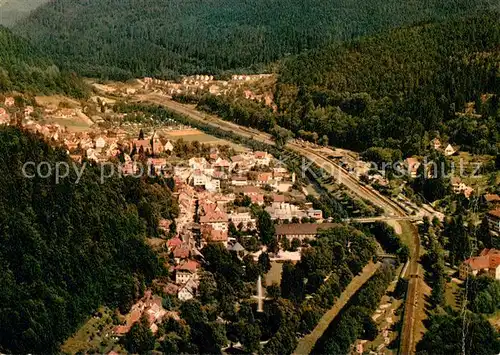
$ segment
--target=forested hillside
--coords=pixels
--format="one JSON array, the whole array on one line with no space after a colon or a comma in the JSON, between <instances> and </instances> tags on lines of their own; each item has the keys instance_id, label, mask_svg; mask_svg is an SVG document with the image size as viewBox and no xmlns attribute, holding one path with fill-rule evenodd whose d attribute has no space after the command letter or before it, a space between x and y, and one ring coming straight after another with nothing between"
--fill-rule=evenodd
<instances>
[{"instance_id":1,"label":"forested hillside","mask_svg":"<svg viewBox=\"0 0 500 355\"><path fill-rule=\"evenodd\" d=\"M88 93L88 89L81 79L73 74L61 72L54 62L32 46L27 41L12 34L10 30L0 26L0 92L13 91L18 91L28 93L42 93L46 94L57 93L61 93L76 97L85 97Z\"/></svg>"},{"instance_id":2,"label":"forested hillside","mask_svg":"<svg viewBox=\"0 0 500 355\"><path fill-rule=\"evenodd\" d=\"M289 59L282 69L277 87L276 98L280 113L278 123L299 135L308 137L312 131L328 137L330 144L361 150L374 146L400 149L406 154L422 153L432 138L439 133L466 150L493 154L497 151L500 140L499 113L499 99L500 25L498 12L488 12L483 14L462 19L396 29L389 32L352 41L342 45L333 45ZM476 109L462 115L456 113L464 111L467 102L472 102Z\"/></svg>"},{"instance_id":3,"label":"forested hillside","mask_svg":"<svg viewBox=\"0 0 500 355\"><path fill-rule=\"evenodd\" d=\"M151 279L164 272L162 264L144 241L148 227L160 218L173 218L177 212L168 188L133 178L111 178L101 185L99 170L88 165L79 181L73 168L68 176L56 184L54 176L47 178L26 178L21 174L24 162L48 162L53 170L56 162L65 162L68 158L64 149L53 149L37 137L8 126L0 130L0 353L55 353L59 343L69 336L85 318L101 304L127 311ZM34 169L28 168L28 174L34 173ZM46 167L41 170L45 177Z\"/></svg>"},{"instance_id":4,"label":"forested hillside","mask_svg":"<svg viewBox=\"0 0 500 355\"><path fill-rule=\"evenodd\" d=\"M118 79L124 79L134 76L171 76L181 73L218 73L224 70L239 69L261 69L261 64L273 62L285 56L321 46L330 41L347 40L362 35L371 34L394 27L415 22L447 18L457 15L471 14L480 9L499 5L496 0L431 0L427 1L391 0L277 0L273 1L255 0L242 1L226 0L166 0L56 0L36 10L29 18L16 25L16 31L57 59L58 63L88 76L106 76Z\"/></svg>"}]
</instances>

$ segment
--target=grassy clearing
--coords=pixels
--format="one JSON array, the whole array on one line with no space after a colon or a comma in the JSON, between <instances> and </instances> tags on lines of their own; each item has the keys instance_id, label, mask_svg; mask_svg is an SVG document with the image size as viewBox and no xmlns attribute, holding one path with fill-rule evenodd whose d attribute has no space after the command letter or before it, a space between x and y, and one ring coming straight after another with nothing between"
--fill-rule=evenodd
<instances>
[{"instance_id":1,"label":"grassy clearing","mask_svg":"<svg viewBox=\"0 0 500 355\"><path fill-rule=\"evenodd\" d=\"M283 263L274 261L272 261L271 264L271 268L267 274L265 276L265 281L266 285L273 285L271 284L276 283L279 285L281 281L281 277L282 273Z\"/></svg>"},{"instance_id":2,"label":"grassy clearing","mask_svg":"<svg viewBox=\"0 0 500 355\"><path fill-rule=\"evenodd\" d=\"M461 291L461 287L455 282L451 281L446 283L445 294L445 304L450 306L457 311L460 307Z\"/></svg>"},{"instance_id":3,"label":"grassy clearing","mask_svg":"<svg viewBox=\"0 0 500 355\"><path fill-rule=\"evenodd\" d=\"M87 320L73 336L66 340L60 349L62 353L73 354L80 352L84 353L93 352L104 354L113 350L119 353L123 351L118 342L112 335L112 331L114 327L112 320L112 311L106 308L100 308L97 313L103 315L99 317L93 316Z\"/></svg>"},{"instance_id":4,"label":"grassy clearing","mask_svg":"<svg viewBox=\"0 0 500 355\"><path fill-rule=\"evenodd\" d=\"M166 138L174 141L181 138L187 142L192 142L197 141L201 143L215 145L229 145L234 149L239 152L245 151L245 148L240 145L235 144L226 140L220 139L210 135L201 132L194 134L188 134L180 136L180 135L166 131L163 133Z\"/></svg>"},{"instance_id":5,"label":"grassy clearing","mask_svg":"<svg viewBox=\"0 0 500 355\"><path fill-rule=\"evenodd\" d=\"M413 234L413 228L411 224L411 222L405 221L398 221L400 228L401 232L400 237L402 242L410 248L411 254L413 256L415 249L415 245ZM422 250L424 248L421 248L421 252Z\"/></svg>"}]
</instances>

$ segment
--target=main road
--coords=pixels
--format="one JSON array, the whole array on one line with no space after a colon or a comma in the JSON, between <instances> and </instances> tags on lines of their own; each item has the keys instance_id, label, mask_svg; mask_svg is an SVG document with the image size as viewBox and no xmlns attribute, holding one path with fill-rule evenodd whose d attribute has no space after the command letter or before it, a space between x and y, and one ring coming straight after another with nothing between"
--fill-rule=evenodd
<instances>
[{"instance_id":1,"label":"main road","mask_svg":"<svg viewBox=\"0 0 500 355\"><path fill-rule=\"evenodd\" d=\"M293 151L318 165L323 171L360 197L370 201L384 210L385 217L396 217L393 219L408 219L409 217L405 210L394 201L375 190L362 184L346 170L331 159L325 153L298 143L287 143L286 148ZM410 261L407 275L409 279L404 311L402 331L400 335L400 344L399 353L405 355L415 353L415 325L417 321L417 307L423 300L423 293L419 290L420 284L419 273L420 239L416 227L408 221L402 220L398 223L406 224L412 235L410 239ZM271 135L226 121L216 116L207 114L196 110L195 106L179 103L159 94L145 94L135 96L136 101L158 104L178 113L213 126L219 129L228 131L269 144L274 144ZM305 162L302 167L307 168Z\"/></svg>"}]
</instances>

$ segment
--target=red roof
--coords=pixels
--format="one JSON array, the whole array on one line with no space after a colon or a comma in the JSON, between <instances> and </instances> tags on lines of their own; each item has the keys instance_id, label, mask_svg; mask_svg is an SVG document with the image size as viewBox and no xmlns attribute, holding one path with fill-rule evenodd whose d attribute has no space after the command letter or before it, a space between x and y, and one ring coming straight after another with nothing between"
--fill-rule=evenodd
<instances>
[{"instance_id":1,"label":"red roof","mask_svg":"<svg viewBox=\"0 0 500 355\"><path fill-rule=\"evenodd\" d=\"M283 195L274 194L273 197L273 201L276 202L285 202L285 196Z\"/></svg>"},{"instance_id":2,"label":"red roof","mask_svg":"<svg viewBox=\"0 0 500 355\"><path fill-rule=\"evenodd\" d=\"M488 212L488 215L496 218L500 218L500 209L494 209L496 210L492 210Z\"/></svg>"},{"instance_id":3,"label":"red roof","mask_svg":"<svg viewBox=\"0 0 500 355\"><path fill-rule=\"evenodd\" d=\"M159 165L166 165L167 161L166 159L162 158L150 158L149 160L148 158L148 163L152 165L158 166Z\"/></svg>"},{"instance_id":4,"label":"red roof","mask_svg":"<svg viewBox=\"0 0 500 355\"><path fill-rule=\"evenodd\" d=\"M265 158L267 154L266 152L260 151L256 151L254 154L255 157L259 159Z\"/></svg>"},{"instance_id":5,"label":"red roof","mask_svg":"<svg viewBox=\"0 0 500 355\"><path fill-rule=\"evenodd\" d=\"M215 242L226 242L228 239L228 235L227 231L216 230L212 230L209 237L210 241Z\"/></svg>"},{"instance_id":6,"label":"red roof","mask_svg":"<svg viewBox=\"0 0 500 355\"><path fill-rule=\"evenodd\" d=\"M484 249L479 256L470 258L463 262L467 264L474 270L479 270L488 268L489 269L495 268L500 265L500 250L494 249Z\"/></svg>"},{"instance_id":7,"label":"red roof","mask_svg":"<svg viewBox=\"0 0 500 355\"><path fill-rule=\"evenodd\" d=\"M214 212L216 211L208 213L205 215L200 217L200 223L207 223L224 222L228 222L228 218L226 214L222 212Z\"/></svg>"},{"instance_id":8,"label":"red roof","mask_svg":"<svg viewBox=\"0 0 500 355\"><path fill-rule=\"evenodd\" d=\"M260 182L266 182L272 179L272 173L261 173L259 174L258 175L257 180Z\"/></svg>"},{"instance_id":9,"label":"red roof","mask_svg":"<svg viewBox=\"0 0 500 355\"><path fill-rule=\"evenodd\" d=\"M178 247L182 245L182 241L178 236L167 241L167 245L169 248L173 248Z\"/></svg>"},{"instance_id":10,"label":"red roof","mask_svg":"<svg viewBox=\"0 0 500 355\"><path fill-rule=\"evenodd\" d=\"M161 219L159 222L159 228L163 229L164 230L168 230L172 222L169 220L165 219Z\"/></svg>"},{"instance_id":11,"label":"red roof","mask_svg":"<svg viewBox=\"0 0 500 355\"><path fill-rule=\"evenodd\" d=\"M173 250L173 252L174 258L178 258L183 259L189 257L190 253L190 249L189 247L185 245L180 245L182 246L175 247Z\"/></svg>"},{"instance_id":12,"label":"red roof","mask_svg":"<svg viewBox=\"0 0 500 355\"><path fill-rule=\"evenodd\" d=\"M142 147L144 151L149 150L151 149L151 148L149 140L144 139L142 140L133 140L133 145L135 145L137 150L141 149L139 148Z\"/></svg>"},{"instance_id":13,"label":"red roof","mask_svg":"<svg viewBox=\"0 0 500 355\"><path fill-rule=\"evenodd\" d=\"M244 186L246 187L242 187L240 191L243 192L244 195L259 194L262 190L259 188L255 186Z\"/></svg>"},{"instance_id":14,"label":"red roof","mask_svg":"<svg viewBox=\"0 0 500 355\"><path fill-rule=\"evenodd\" d=\"M261 194L255 194L257 195L252 195L250 196L251 198L252 203L255 203L264 202L264 196Z\"/></svg>"},{"instance_id":15,"label":"red roof","mask_svg":"<svg viewBox=\"0 0 500 355\"><path fill-rule=\"evenodd\" d=\"M200 267L200 265L197 261L193 260L189 260L180 265L175 268L177 270L189 271L194 272Z\"/></svg>"},{"instance_id":16,"label":"red roof","mask_svg":"<svg viewBox=\"0 0 500 355\"><path fill-rule=\"evenodd\" d=\"M222 159L224 160L222 160L215 164L216 167L229 167L230 165L230 163L226 160Z\"/></svg>"},{"instance_id":17,"label":"red roof","mask_svg":"<svg viewBox=\"0 0 500 355\"><path fill-rule=\"evenodd\" d=\"M500 202L500 196L497 194L485 194L484 197L487 202Z\"/></svg>"},{"instance_id":18,"label":"red roof","mask_svg":"<svg viewBox=\"0 0 500 355\"><path fill-rule=\"evenodd\" d=\"M234 156L230 159L234 162L239 162L244 161L244 158L240 155L236 155Z\"/></svg>"}]
</instances>

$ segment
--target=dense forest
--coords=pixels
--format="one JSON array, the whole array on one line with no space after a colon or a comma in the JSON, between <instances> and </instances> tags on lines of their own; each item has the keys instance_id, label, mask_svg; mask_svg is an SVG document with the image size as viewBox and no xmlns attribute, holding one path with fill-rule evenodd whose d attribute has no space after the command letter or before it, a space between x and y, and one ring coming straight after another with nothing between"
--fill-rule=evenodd
<instances>
[{"instance_id":1,"label":"dense forest","mask_svg":"<svg viewBox=\"0 0 500 355\"><path fill-rule=\"evenodd\" d=\"M400 28L386 33L349 42L339 46L333 45L301 55L286 62L280 74L276 96L280 114L278 124L296 133L300 130L328 136L330 144L362 150L375 146L401 150L405 155L422 153L429 145L429 140L438 135L454 144L462 145L462 149L480 153L496 153L500 135L499 123L499 89L500 29L498 12L490 12L462 19ZM467 102L472 102L475 110L464 111Z\"/></svg>"},{"instance_id":2,"label":"dense forest","mask_svg":"<svg viewBox=\"0 0 500 355\"><path fill-rule=\"evenodd\" d=\"M499 334L487 319L483 316L466 311L462 312L456 312L449 310L430 315L428 329L422 339L417 345L417 354L422 355L428 355L432 354L439 355L455 354L478 355L497 354L500 350Z\"/></svg>"},{"instance_id":3,"label":"dense forest","mask_svg":"<svg viewBox=\"0 0 500 355\"><path fill-rule=\"evenodd\" d=\"M218 74L222 71L235 69L262 70L262 64L273 62L284 57L322 46L330 41L341 41L403 25L421 21L437 20L453 16L473 13L477 10L499 6L494 0L431 0L427 1L369 0L337 0L331 1L309 0L246 1L218 0L201 1L185 0L90 0L86 1L68 0L55 0L39 8L28 19L19 22L15 30L57 59L58 63L87 76L101 76L124 80L133 76L148 76L167 77L179 74L206 73Z\"/></svg>"},{"instance_id":4,"label":"dense forest","mask_svg":"<svg viewBox=\"0 0 500 355\"><path fill-rule=\"evenodd\" d=\"M380 300L393 278L393 269L387 265L383 265L365 285L353 297L339 315L330 324L325 332L313 348L312 354L348 354L353 343L358 339L365 339L374 340L378 333L377 326L371 318Z\"/></svg>"},{"instance_id":5,"label":"dense forest","mask_svg":"<svg viewBox=\"0 0 500 355\"><path fill-rule=\"evenodd\" d=\"M88 162L79 181L73 167L68 177L56 182L53 175L46 178L47 164L38 176L30 166L26 172L34 178L25 178L22 172L24 162L47 162L52 170L57 162L68 162L68 157L64 149L54 149L37 137L12 127L0 128L0 246L0 353L54 353L59 343L66 339L100 304L126 311L152 279L166 272L157 256L145 243L148 229L153 228L159 218L173 219L177 212L177 206L172 200L170 190L158 180L154 182L131 178L111 178L100 184L100 170Z\"/></svg>"},{"instance_id":6,"label":"dense forest","mask_svg":"<svg viewBox=\"0 0 500 355\"><path fill-rule=\"evenodd\" d=\"M52 60L47 57L39 50L30 45L27 41L12 34L10 30L0 26L0 92L17 91L28 93L46 94L57 93L61 93L76 97L86 97L88 94L88 89L82 80L75 75L67 72L63 72L56 66Z\"/></svg>"},{"instance_id":7,"label":"dense forest","mask_svg":"<svg viewBox=\"0 0 500 355\"><path fill-rule=\"evenodd\" d=\"M276 112L260 103L231 96L174 97L175 100L198 102L198 109L218 115L226 120L272 133L278 129L296 137L320 144L344 147L365 152L364 157L378 161L385 155L391 161L400 160L402 156L429 153L431 139L438 137L445 143L459 144L461 150L487 154L497 154L500 140L499 111L499 93L500 27L497 20L500 14L495 12L457 20L401 28L387 33L348 42L340 46L331 46L287 60L281 69L274 97L279 108Z\"/></svg>"}]
</instances>

